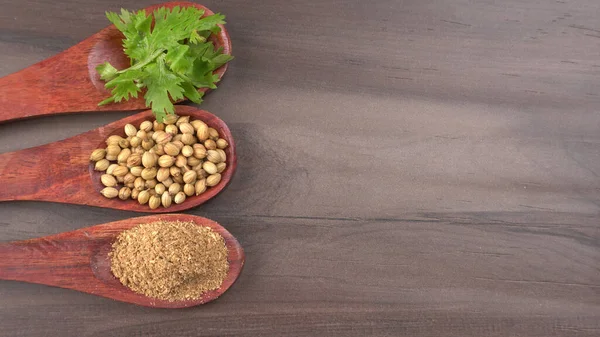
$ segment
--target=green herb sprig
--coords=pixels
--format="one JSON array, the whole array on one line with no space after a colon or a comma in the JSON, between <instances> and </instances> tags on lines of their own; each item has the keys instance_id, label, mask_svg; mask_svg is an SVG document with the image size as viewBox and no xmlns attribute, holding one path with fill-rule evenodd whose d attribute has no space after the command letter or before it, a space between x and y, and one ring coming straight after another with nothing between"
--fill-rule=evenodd
<instances>
[{"instance_id":1,"label":"green herb sprig","mask_svg":"<svg viewBox=\"0 0 600 337\"><path fill-rule=\"evenodd\" d=\"M157 120L161 122L167 115L175 112L173 102L185 98L199 104L202 100L202 93L198 92L198 88L208 88L215 89L219 78L212 72L232 59L231 55L223 54L222 48L215 50L213 43L207 40L211 33L216 34L220 31L219 24L225 24L224 16L219 13L202 18L204 11L194 7L181 8L177 6L171 10L163 7L156 10L149 16L142 10L133 13L121 8L121 15L107 11L106 16L124 35L123 45L124 51L130 60L130 67L119 70L107 62L96 67L102 79L106 81L105 87L111 90L112 96L99 103L100 105L127 100L131 97L137 98L139 93L146 87L145 104L151 108Z\"/></svg>"}]
</instances>

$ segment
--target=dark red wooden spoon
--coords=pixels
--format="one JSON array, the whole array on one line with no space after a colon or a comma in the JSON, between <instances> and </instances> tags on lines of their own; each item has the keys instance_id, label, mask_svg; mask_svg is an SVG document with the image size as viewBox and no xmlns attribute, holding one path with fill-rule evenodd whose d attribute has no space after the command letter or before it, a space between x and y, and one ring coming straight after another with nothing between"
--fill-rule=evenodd
<instances>
[{"instance_id":1,"label":"dark red wooden spoon","mask_svg":"<svg viewBox=\"0 0 600 337\"><path fill-rule=\"evenodd\" d=\"M212 220L197 216L181 214L167 214L132 218L36 239L0 244L0 279L28 282L71 289L138 305L159 308L181 308L194 306L214 300L224 293L235 281L243 268L245 257L243 249L237 240L224 228ZM202 226L210 227L224 238L228 252L229 270L223 283L219 289L204 293L202 297L196 300L174 301L159 300L135 293L120 283L111 272L108 254L114 241L119 233L142 223L154 222L159 220L172 221L190 221Z\"/></svg>"},{"instance_id":2,"label":"dark red wooden spoon","mask_svg":"<svg viewBox=\"0 0 600 337\"><path fill-rule=\"evenodd\" d=\"M99 192L103 187L100 182L100 172L94 170L93 164L88 160L93 149L106 147L105 140L108 136L115 134L125 137L124 126L129 123L138 126L143 120L155 120L150 110L130 116L107 125L67 139L40 146L14 152L0 154L0 201L23 200L34 200L86 205L132 211L158 213L180 211L200 205L218 194L229 182L236 168L237 163L235 144L230 131L226 124L216 116L206 111L187 106L176 106L176 113L181 116L190 116L194 119L200 119L215 129L230 144L225 150L227 157L225 170L221 173L222 179L217 185L209 188L201 195L189 197L181 204L173 204L168 208L160 207L152 211L148 205L141 205L135 200L106 199Z\"/></svg>"},{"instance_id":3,"label":"dark red wooden spoon","mask_svg":"<svg viewBox=\"0 0 600 337\"><path fill-rule=\"evenodd\" d=\"M108 61L121 70L129 65L128 57L123 53L122 42L123 36L113 24L76 45L52 57L0 79L0 122L37 116L77 112L143 110L146 106L142 95L136 99L101 106L97 104L110 96L96 70L96 66ZM210 37L216 47L222 47L225 54L231 54L231 41L225 28L221 25L221 32ZM175 6L185 7L194 6L205 11L205 15L213 15L212 11L201 5L189 2L168 2L145 8L147 14L159 7L171 8ZM215 71L221 79L227 68L226 64ZM206 92L208 88L202 88L200 92Z\"/></svg>"}]
</instances>

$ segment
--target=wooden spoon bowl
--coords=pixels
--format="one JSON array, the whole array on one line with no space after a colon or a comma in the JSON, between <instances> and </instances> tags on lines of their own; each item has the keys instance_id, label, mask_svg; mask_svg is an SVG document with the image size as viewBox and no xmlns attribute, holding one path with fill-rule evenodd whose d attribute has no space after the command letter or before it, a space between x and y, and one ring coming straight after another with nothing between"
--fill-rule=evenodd
<instances>
[{"instance_id":1,"label":"wooden spoon bowl","mask_svg":"<svg viewBox=\"0 0 600 337\"><path fill-rule=\"evenodd\" d=\"M228 290L238 277L244 265L245 257L243 249L237 240L224 228L212 220L197 216L181 214L164 214L133 218L94 226L60 234L29 240L0 244L0 279L21 281L71 289L116 300L154 308L182 308L194 306L212 301ZM155 299L134 292L121 284L111 271L109 254L118 234L139 224L160 221L178 221L195 222L198 226L208 226L224 238L228 253L229 270L224 281L218 289L206 292L199 298L194 300L170 301Z\"/></svg>"},{"instance_id":2,"label":"wooden spoon bowl","mask_svg":"<svg viewBox=\"0 0 600 337\"><path fill-rule=\"evenodd\" d=\"M50 115L77 112L111 111L141 110L147 108L142 94L129 100L98 107L99 102L109 97L110 93L104 87L105 82L100 79L95 67L107 61L119 69L129 66L129 58L123 53L122 43L123 35L113 24L102 30L74 46L58 54L10 75L0 78L0 111L0 122L43 115ZM227 30L220 24L221 32L211 35L210 39L217 48L222 47L224 54L231 55L231 43ZM193 6L205 11L204 17L215 13L200 4L179 1L159 4L145 8L147 14L160 7L172 8L176 6L185 7ZM221 79L227 69L227 63L213 72ZM208 92L209 88L201 88L199 92Z\"/></svg>"},{"instance_id":3,"label":"wooden spoon bowl","mask_svg":"<svg viewBox=\"0 0 600 337\"><path fill-rule=\"evenodd\" d=\"M100 182L101 172L95 171L89 157L93 149L106 147L105 141L111 134L125 135L124 126L131 123L137 127L143 120L153 120L154 116L150 110L133 115L104 126L64 140L15 152L0 154L0 201L23 200L33 200L86 205L132 211L153 213L176 212L197 206L211 199L224 189L231 180L237 165L237 160L234 141L230 131L225 122L209 112L188 106L176 106L177 115L200 119L219 132L220 136L228 142L229 146L224 150L227 156L226 169L221 173L222 179L216 186L210 187L201 195L189 197L181 204L173 204L168 208L159 207L153 210L147 205L141 205L135 200L108 199L101 195L100 191L103 187Z\"/></svg>"}]
</instances>

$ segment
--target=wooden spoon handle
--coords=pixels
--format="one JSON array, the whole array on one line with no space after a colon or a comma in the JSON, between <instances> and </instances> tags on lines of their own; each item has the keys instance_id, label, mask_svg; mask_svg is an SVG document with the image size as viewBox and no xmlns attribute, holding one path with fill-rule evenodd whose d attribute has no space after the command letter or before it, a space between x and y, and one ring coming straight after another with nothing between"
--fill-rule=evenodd
<instances>
[{"instance_id":1,"label":"wooden spoon handle","mask_svg":"<svg viewBox=\"0 0 600 337\"><path fill-rule=\"evenodd\" d=\"M9 200L23 200L33 195L38 191L45 188L46 179L40 176L43 171L41 160L46 157L39 156L47 146L27 149L19 151L0 154L0 185L4 186L0 190L0 201Z\"/></svg>"},{"instance_id":2,"label":"wooden spoon handle","mask_svg":"<svg viewBox=\"0 0 600 337\"><path fill-rule=\"evenodd\" d=\"M90 185L88 170L88 157L94 147L90 144L62 141L19 151L0 154L0 201L19 200L38 200L70 202L81 198L82 188Z\"/></svg>"},{"instance_id":3,"label":"wooden spoon handle","mask_svg":"<svg viewBox=\"0 0 600 337\"><path fill-rule=\"evenodd\" d=\"M17 242L0 244L0 279L21 281L65 287L71 287L76 282L81 282L81 278L88 279L94 275L91 271L86 272L85 268L90 269L90 253L88 249L82 249L82 241L57 241L51 237Z\"/></svg>"},{"instance_id":4,"label":"wooden spoon handle","mask_svg":"<svg viewBox=\"0 0 600 337\"><path fill-rule=\"evenodd\" d=\"M88 61L90 57L94 56L93 62L98 63L110 61L119 65L126 61L125 56L120 51L115 52L115 46L119 48L121 36L114 26L110 26L78 44L54 56L29 67L0 79L0 122L37 116L77 112L117 110L131 110L142 109L146 106L141 99L135 99L115 105L98 106L98 103L111 95L103 87L104 83L99 81L95 70Z\"/></svg>"},{"instance_id":5,"label":"wooden spoon handle","mask_svg":"<svg viewBox=\"0 0 600 337\"><path fill-rule=\"evenodd\" d=\"M0 122L13 119L19 119L39 115L46 115L62 111L67 112L71 111L63 98L70 98L69 92L77 91L67 88L67 83L82 73L81 60L64 57L66 51L55 56L0 79ZM59 66L62 62L62 71ZM61 87L60 83L65 83Z\"/></svg>"}]
</instances>

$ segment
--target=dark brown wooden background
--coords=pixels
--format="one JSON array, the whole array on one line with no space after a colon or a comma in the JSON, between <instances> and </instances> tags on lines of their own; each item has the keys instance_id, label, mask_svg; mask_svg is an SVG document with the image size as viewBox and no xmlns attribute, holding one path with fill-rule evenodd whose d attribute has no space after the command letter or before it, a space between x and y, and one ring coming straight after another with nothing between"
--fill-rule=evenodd
<instances>
[{"instance_id":1,"label":"dark brown wooden background","mask_svg":"<svg viewBox=\"0 0 600 337\"><path fill-rule=\"evenodd\" d=\"M239 169L229 188L212 201L189 212L218 220L238 238L247 252L246 268L232 289L213 304L186 310L152 310L57 288L0 281L0 336L248 336L271 335L306 336L600 336L600 2L596 0L530 0L222 1L208 0L202 4L227 16L235 58L220 88L208 96L203 107L227 121L239 146ZM19 70L67 48L107 25L104 10L143 8L154 1L90 1L2 0L0 8L0 77ZM33 202L0 203L0 241L27 239L134 216L138 214L86 207ZM0 125L0 152L16 150L65 138L123 117L125 112L42 118Z\"/></svg>"}]
</instances>

